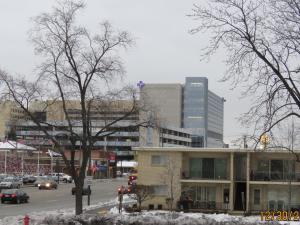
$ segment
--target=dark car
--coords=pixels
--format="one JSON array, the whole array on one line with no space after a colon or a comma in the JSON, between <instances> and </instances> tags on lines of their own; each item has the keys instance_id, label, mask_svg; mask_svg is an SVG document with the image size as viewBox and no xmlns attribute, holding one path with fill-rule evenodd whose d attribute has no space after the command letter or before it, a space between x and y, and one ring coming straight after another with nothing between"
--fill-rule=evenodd
<instances>
[{"instance_id":1,"label":"dark car","mask_svg":"<svg viewBox=\"0 0 300 225\"><path fill-rule=\"evenodd\" d=\"M135 185L129 185L127 188L123 186L122 185L119 189L118 187L118 194L122 194L120 193L126 194L130 194L134 192L134 189Z\"/></svg>"},{"instance_id":2,"label":"dark car","mask_svg":"<svg viewBox=\"0 0 300 225\"><path fill-rule=\"evenodd\" d=\"M91 195L91 189L86 186L84 186L82 191L82 195ZM73 187L71 191L72 195L75 195L76 191L76 187Z\"/></svg>"},{"instance_id":3,"label":"dark car","mask_svg":"<svg viewBox=\"0 0 300 225\"><path fill-rule=\"evenodd\" d=\"M8 202L13 202L19 204L22 202L28 203L29 196L22 190L16 189L4 189L6 190L2 190L1 195L0 193L1 203Z\"/></svg>"},{"instance_id":4,"label":"dark car","mask_svg":"<svg viewBox=\"0 0 300 225\"><path fill-rule=\"evenodd\" d=\"M56 182L53 180L45 180L39 184L38 185L38 186L40 190L43 189L57 189L57 185L58 186Z\"/></svg>"}]
</instances>

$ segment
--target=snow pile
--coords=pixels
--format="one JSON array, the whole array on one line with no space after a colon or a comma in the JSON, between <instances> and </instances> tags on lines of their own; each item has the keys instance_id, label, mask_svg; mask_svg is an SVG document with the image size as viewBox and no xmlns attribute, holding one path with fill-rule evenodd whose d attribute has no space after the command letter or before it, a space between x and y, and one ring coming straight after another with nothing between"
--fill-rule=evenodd
<instances>
[{"instance_id":1,"label":"snow pile","mask_svg":"<svg viewBox=\"0 0 300 225\"><path fill-rule=\"evenodd\" d=\"M231 216L227 214L213 214L191 213L182 213L174 212L172 213L164 211L149 211L151 212L144 211L141 213L128 213L118 214L118 207L113 207L106 216L102 216L85 214L78 216L74 216L73 210L66 210L62 212L53 213L49 212L37 215L33 214L31 218L30 225L100 225L98 224L105 225L152 225L252 225L263 224L276 225L283 224L285 223L273 222L261 222L258 216L243 217L241 216ZM0 221L0 225L21 225L23 222L21 217L15 218L15 222L13 222L7 218L4 220ZM286 222L285 224L299 225L299 222Z\"/></svg>"},{"instance_id":2,"label":"snow pile","mask_svg":"<svg viewBox=\"0 0 300 225\"><path fill-rule=\"evenodd\" d=\"M263 222L259 221L259 217L255 216L249 217L236 216L232 216L225 214L213 214L191 213L180 213L174 212L172 213L164 211L154 211L138 213L128 213L118 214L117 206L109 211L108 215L104 216L104 217L93 215L84 214L80 216L75 216L71 215L65 216L48 216L42 221L35 225L96 225L100 224L103 225L144 225L254 225L261 224L278 225L284 223L274 222ZM298 223L292 222L291 224L300 224Z\"/></svg>"}]
</instances>

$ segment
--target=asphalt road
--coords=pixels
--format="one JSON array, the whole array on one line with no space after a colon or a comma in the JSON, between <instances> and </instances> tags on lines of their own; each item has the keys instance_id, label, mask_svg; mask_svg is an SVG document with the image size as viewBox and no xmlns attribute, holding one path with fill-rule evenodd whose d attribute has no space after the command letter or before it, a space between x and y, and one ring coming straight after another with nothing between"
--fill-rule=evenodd
<instances>
[{"instance_id":1,"label":"asphalt road","mask_svg":"<svg viewBox=\"0 0 300 225\"><path fill-rule=\"evenodd\" d=\"M0 202L0 218L8 216L12 216L29 214L33 212L46 211L50 211L60 209L65 209L74 208L75 204L75 197L71 195L71 189L75 184L67 184L63 183L59 185L57 190L40 190L36 187L25 186L21 188L30 196L29 203L23 203L18 205L9 203L1 204ZM118 187L122 185L126 185L127 181L125 178L121 179L117 179L107 180L93 180L91 187L92 192L91 199L91 205L95 204L99 202L104 202L113 199L117 197L117 191ZM85 207L87 204L87 196L83 196L83 203Z\"/></svg>"}]
</instances>

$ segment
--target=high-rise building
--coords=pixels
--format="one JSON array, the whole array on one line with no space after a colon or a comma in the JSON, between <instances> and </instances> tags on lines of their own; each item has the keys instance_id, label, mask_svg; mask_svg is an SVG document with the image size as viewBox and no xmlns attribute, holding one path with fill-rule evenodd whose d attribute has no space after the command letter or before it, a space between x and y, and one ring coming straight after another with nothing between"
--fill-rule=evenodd
<instances>
[{"instance_id":1,"label":"high-rise building","mask_svg":"<svg viewBox=\"0 0 300 225\"><path fill-rule=\"evenodd\" d=\"M214 93L208 90L208 79L205 77L186 77L185 84L146 84L141 91L141 99L147 104L151 104L155 109L164 126L183 128L187 132L191 134L192 143L191 144L192 147L223 147L223 134L224 112L224 98L220 97Z\"/></svg>"}]
</instances>

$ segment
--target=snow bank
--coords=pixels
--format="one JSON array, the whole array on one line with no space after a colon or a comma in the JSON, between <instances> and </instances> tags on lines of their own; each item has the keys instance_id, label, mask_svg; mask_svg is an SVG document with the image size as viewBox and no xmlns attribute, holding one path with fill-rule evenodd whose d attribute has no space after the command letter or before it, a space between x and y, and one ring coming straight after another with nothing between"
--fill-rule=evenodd
<instances>
[{"instance_id":1,"label":"snow bank","mask_svg":"<svg viewBox=\"0 0 300 225\"><path fill-rule=\"evenodd\" d=\"M101 216L84 214L80 216L67 215L63 215L47 216L43 220L37 221L32 225L99 225L97 224L106 225L174 225L253 225L262 224L277 225L285 223L273 222L265 223L260 221L258 216L243 217L241 216L231 216L227 214L213 214L191 213L179 213L177 212L171 213L164 211L152 211L148 212L144 211L141 213L128 213L118 214L118 210L116 206L109 211L107 215L103 217ZM290 224L296 225L297 224L299 225L299 222L291 222Z\"/></svg>"},{"instance_id":2,"label":"snow bank","mask_svg":"<svg viewBox=\"0 0 300 225\"><path fill-rule=\"evenodd\" d=\"M55 210L53 211L30 213L30 225L109 225L183 225L255 225L259 224L280 225L284 224L295 225L300 225L300 222L261 222L259 216L251 216L247 217L239 216L233 216L226 214L214 214L192 213L175 212L171 213L166 211L144 211L140 213L125 213L124 209L122 214L118 214L118 199L116 198L106 202L99 202L98 204L87 207L85 207L84 211L100 208L100 207L111 208L105 216L85 214L78 216L74 216L74 209ZM0 225L22 225L24 215L20 216L8 217L0 219ZM123 199L124 203L135 203L129 196L125 195Z\"/></svg>"}]
</instances>

